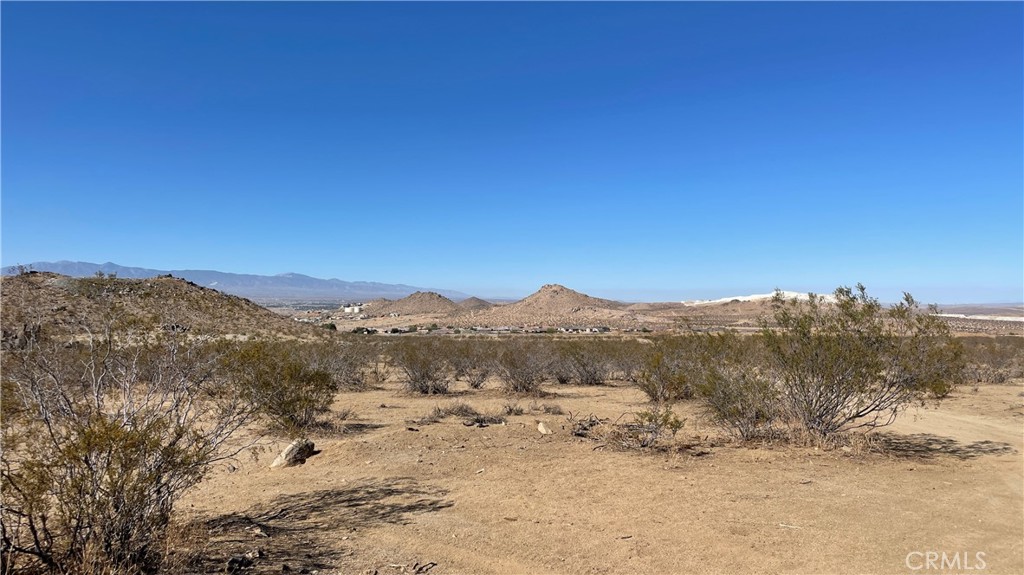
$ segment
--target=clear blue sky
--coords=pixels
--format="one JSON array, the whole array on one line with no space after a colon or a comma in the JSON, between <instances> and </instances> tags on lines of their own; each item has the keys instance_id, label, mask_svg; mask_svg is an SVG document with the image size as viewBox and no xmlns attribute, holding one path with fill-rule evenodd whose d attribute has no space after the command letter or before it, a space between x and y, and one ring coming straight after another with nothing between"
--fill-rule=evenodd
<instances>
[{"instance_id":1,"label":"clear blue sky","mask_svg":"<svg viewBox=\"0 0 1024 575\"><path fill-rule=\"evenodd\" d=\"M4 1L2 11L2 264L69 259L165 269L192 268L263 274L289 273L456 289L484 296L525 295L545 283L559 283L596 295L629 299L709 298L782 289L825 292L860 281L883 300L908 290L921 300L947 303L1024 300L1024 3L22 3Z\"/></svg>"}]
</instances>

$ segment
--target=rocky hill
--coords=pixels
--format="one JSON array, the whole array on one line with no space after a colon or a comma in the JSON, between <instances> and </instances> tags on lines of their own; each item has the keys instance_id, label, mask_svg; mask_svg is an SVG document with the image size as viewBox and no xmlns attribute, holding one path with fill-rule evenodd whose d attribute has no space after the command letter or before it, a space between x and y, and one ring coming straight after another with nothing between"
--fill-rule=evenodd
<instances>
[{"instance_id":1,"label":"rocky hill","mask_svg":"<svg viewBox=\"0 0 1024 575\"><path fill-rule=\"evenodd\" d=\"M424 289L407 285L333 279L322 279L296 273L286 273L272 276L230 273L212 270L162 270L123 266L110 262L99 264L87 262L58 261L54 262L36 262L23 266L9 266L2 269L3 275L15 275L21 271L22 267L41 272L51 272L73 277L92 277L98 272L108 275L115 275L120 278L143 279L169 274L222 292L266 302L271 301L305 301L316 299L343 302L364 301L376 298L400 298ZM447 296L459 300L468 295L452 290L434 290Z\"/></svg>"},{"instance_id":2,"label":"rocky hill","mask_svg":"<svg viewBox=\"0 0 1024 575\"><path fill-rule=\"evenodd\" d=\"M471 297L462 301L457 304L460 309L464 311L473 311L489 309L495 306L495 304L476 297Z\"/></svg>"},{"instance_id":3,"label":"rocky hill","mask_svg":"<svg viewBox=\"0 0 1024 575\"><path fill-rule=\"evenodd\" d=\"M616 301L592 297L557 284L548 284L543 286L535 293L509 306L519 306L540 313L560 314L577 312L584 308L599 309L618 309L623 307L622 303Z\"/></svg>"},{"instance_id":4,"label":"rocky hill","mask_svg":"<svg viewBox=\"0 0 1024 575\"><path fill-rule=\"evenodd\" d=\"M517 302L468 313L459 317L457 323L462 325L516 326L565 327L602 327L631 328L643 325L664 323L657 318L649 317L627 309L622 303L590 296L556 284L547 284L533 294Z\"/></svg>"},{"instance_id":5,"label":"rocky hill","mask_svg":"<svg viewBox=\"0 0 1024 575\"><path fill-rule=\"evenodd\" d=\"M380 317L395 314L403 316L431 314L436 315L445 315L454 313L460 310L459 306L446 297L434 292L417 292L397 301L381 300L375 300L367 303L363 311L364 315L372 317Z\"/></svg>"},{"instance_id":6,"label":"rocky hill","mask_svg":"<svg viewBox=\"0 0 1024 575\"><path fill-rule=\"evenodd\" d=\"M285 336L305 338L323 336L324 330L277 315L251 301L197 285L182 279L164 276L145 279L129 279L104 277L76 278L45 272L34 272L0 278L0 299L3 305L1 317L4 334L12 333L27 326L58 326L83 325L95 330L111 318L140 320L161 329L177 330L198 334L242 336Z\"/></svg>"}]
</instances>

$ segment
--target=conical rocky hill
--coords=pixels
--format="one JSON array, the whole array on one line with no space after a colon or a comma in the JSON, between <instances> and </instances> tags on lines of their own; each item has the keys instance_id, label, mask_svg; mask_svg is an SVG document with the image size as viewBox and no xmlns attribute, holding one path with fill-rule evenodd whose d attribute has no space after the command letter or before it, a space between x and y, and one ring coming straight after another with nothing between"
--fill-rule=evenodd
<instances>
[{"instance_id":1,"label":"conical rocky hill","mask_svg":"<svg viewBox=\"0 0 1024 575\"><path fill-rule=\"evenodd\" d=\"M449 314L460 310L459 306L447 298L434 292L417 292L396 301L380 300L368 303L363 312L369 316L384 316L392 314L407 315L434 314Z\"/></svg>"},{"instance_id":2,"label":"conical rocky hill","mask_svg":"<svg viewBox=\"0 0 1024 575\"><path fill-rule=\"evenodd\" d=\"M548 284L543 286L536 293L506 307L510 309L522 308L531 310L535 312L555 314L574 313L583 308L608 309L617 309L623 306L619 302L593 297L573 290L558 284Z\"/></svg>"},{"instance_id":3,"label":"conical rocky hill","mask_svg":"<svg viewBox=\"0 0 1024 575\"><path fill-rule=\"evenodd\" d=\"M477 310L484 310L492 308L495 304L476 297L471 297L457 303L457 306L462 310L470 311Z\"/></svg>"},{"instance_id":4,"label":"conical rocky hill","mask_svg":"<svg viewBox=\"0 0 1024 575\"><path fill-rule=\"evenodd\" d=\"M557 284L547 284L533 294L517 302L467 314L460 319L461 324L471 323L475 326L530 326L553 327L634 327L639 322L636 314L622 310L623 305L615 301L592 297Z\"/></svg>"}]
</instances>

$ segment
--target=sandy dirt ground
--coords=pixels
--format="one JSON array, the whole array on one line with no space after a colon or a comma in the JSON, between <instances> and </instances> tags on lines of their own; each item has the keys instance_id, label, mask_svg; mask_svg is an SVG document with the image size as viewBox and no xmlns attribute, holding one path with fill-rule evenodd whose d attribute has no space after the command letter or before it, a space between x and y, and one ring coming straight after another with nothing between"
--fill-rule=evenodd
<instances>
[{"instance_id":1,"label":"sandy dirt ground","mask_svg":"<svg viewBox=\"0 0 1024 575\"><path fill-rule=\"evenodd\" d=\"M426 425L414 423L436 407L462 400L480 411L498 411L510 400L494 389L470 390L458 384L452 397L403 395L397 383L385 389L339 395L333 408L354 410L344 434L312 437L320 452L301 466L270 470L269 463L287 442L275 439L258 462L245 458L218 470L179 505L180 519L192 519L210 539L201 571L223 570L229 556L248 552L256 557L251 573L543 573L1024 573L1024 383L964 388L936 407L912 408L873 441L874 448L821 450L811 447L738 445L701 421L694 405L681 405L676 410L688 419L674 444L700 447L651 453L623 452L569 433L568 413L614 418L644 407L644 395L626 384L596 387L548 386L549 398L517 400L528 413L508 417L508 424L468 428L457 417ZM959 562L955 568L929 569L925 560L929 551ZM542 414L539 404L559 405L566 415ZM555 433L541 436L536 420L545 422Z\"/></svg>"}]
</instances>

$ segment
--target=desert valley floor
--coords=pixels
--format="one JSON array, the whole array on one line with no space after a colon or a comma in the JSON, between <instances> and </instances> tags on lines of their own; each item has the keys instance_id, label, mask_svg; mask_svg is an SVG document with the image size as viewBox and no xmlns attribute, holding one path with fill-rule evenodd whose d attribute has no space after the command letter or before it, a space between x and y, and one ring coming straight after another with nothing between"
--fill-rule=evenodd
<instances>
[{"instance_id":1,"label":"desert valley floor","mask_svg":"<svg viewBox=\"0 0 1024 575\"><path fill-rule=\"evenodd\" d=\"M472 428L453 416L432 425L416 423L435 407L463 401L480 411L500 411L510 400L492 387L477 391L458 386L449 398L402 394L399 385L338 396L333 411L352 410L338 434L313 438L319 453L297 468L271 469L267 466L286 441L272 441L259 461L244 458L220 468L178 507L210 539L206 551L209 570L222 569L229 556L250 552L256 573L298 572L387 574L427 573L920 573L926 552L956 554L961 568L942 572L1024 573L1024 432L1024 381L960 389L938 407L912 408L868 445L826 450L811 447L735 445L702 423L698 413L684 403L677 408L688 420L668 451L648 453L617 451L599 441L571 435L567 417L592 415L613 419L642 407L646 397L627 384L593 387L547 386L548 397L518 400L525 414L508 417L507 424ZM544 421L555 433L541 436L536 421ZM543 413L557 404L565 415Z\"/></svg>"},{"instance_id":2,"label":"desert valley floor","mask_svg":"<svg viewBox=\"0 0 1024 575\"><path fill-rule=\"evenodd\" d=\"M510 396L495 375L475 390L459 379L446 395L412 394L399 368L364 389L335 393L327 430L308 433L318 452L299 466L271 469L270 463L289 441L256 423L234 440L262 447L258 460L246 454L217 466L175 506L173 534L167 544L172 561L192 573L444 574L753 573L975 573L1009 575L1024 574L1024 383L1019 342L1020 333L1021 321L953 318L952 327L975 343L1015 342L999 356L1016 368L998 383L963 384L940 403L909 407L892 425L839 444L736 442L703 418L697 400L684 400L673 406L686 425L657 449L627 449L599 433L574 435L575 423L595 417L612 430L651 405L637 385L616 378L601 386L561 385L548 378L536 396ZM518 303L460 311L435 294L416 294L399 302L378 301L378 314L339 320L335 331L273 313L247 300L173 278L80 280L37 272L1 279L5 344L16 349L44 331L100 325L108 309L161 318L160 333L210 334L229 342L244 338L399 346L403 342L458 342L476 325L540 327L609 325L612 334L492 335L478 340L547 342L660 338L634 332L639 328L755 329L764 302L734 302L698 307L657 304L624 306L551 285ZM506 414L504 424L472 425L456 415L430 421L430 413L459 405L487 414ZM435 334L355 335L343 333L366 325L380 327L438 323ZM335 311L313 313L318 322L331 321Z\"/></svg>"}]
</instances>

